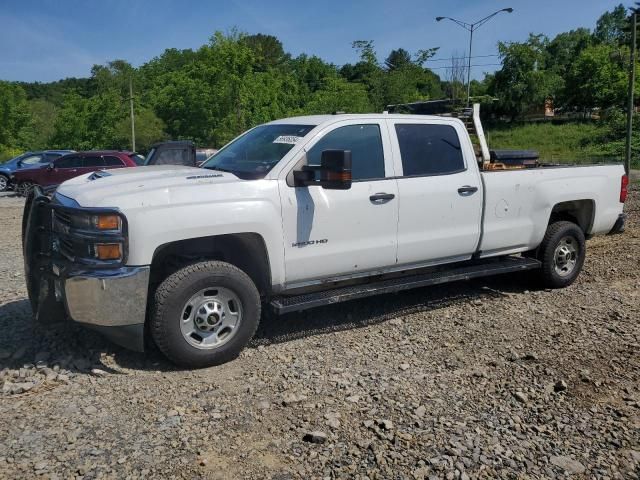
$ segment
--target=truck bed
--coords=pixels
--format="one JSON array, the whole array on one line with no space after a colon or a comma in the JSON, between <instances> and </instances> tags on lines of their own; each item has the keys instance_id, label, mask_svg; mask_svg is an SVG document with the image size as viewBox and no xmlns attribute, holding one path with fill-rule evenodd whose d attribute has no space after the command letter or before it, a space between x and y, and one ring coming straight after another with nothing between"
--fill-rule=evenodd
<instances>
[{"instance_id":1,"label":"truck bed","mask_svg":"<svg viewBox=\"0 0 640 480\"><path fill-rule=\"evenodd\" d=\"M480 243L480 256L522 252L536 247L541 241L553 209L564 202L570 202L575 212L575 220L580 223L587 235L606 234L612 229L623 207L619 200L621 177L625 174L622 165L588 165L582 166L542 164L536 168L481 171L485 201L482 235ZM511 246L508 251L503 250L505 245Z\"/></svg>"}]
</instances>

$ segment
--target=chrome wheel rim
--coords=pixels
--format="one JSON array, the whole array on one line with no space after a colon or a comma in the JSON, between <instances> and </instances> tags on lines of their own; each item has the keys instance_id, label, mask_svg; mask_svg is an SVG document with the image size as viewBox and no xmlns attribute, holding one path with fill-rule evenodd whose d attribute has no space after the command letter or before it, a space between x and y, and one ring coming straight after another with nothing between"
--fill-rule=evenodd
<instances>
[{"instance_id":1,"label":"chrome wheel rim","mask_svg":"<svg viewBox=\"0 0 640 480\"><path fill-rule=\"evenodd\" d=\"M570 275L576 267L579 249L577 240L571 236L566 236L561 239L556 248L554 254L554 271L560 276L564 277Z\"/></svg>"},{"instance_id":2,"label":"chrome wheel rim","mask_svg":"<svg viewBox=\"0 0 640 480\"><path fill-rule=\"evenodd\" d=\"M201 290L192 296L184 305L181 311L181 331L184 338L190 345L196 348L209 350L218 348L227 343L234 337L239 328L243 314L241 302L237 294L230 289L221 287L213 286Z\"/></svg>"},{"instance_id":3,"label":"chrome wheel rim","mask_svg":"<svg viewBox=\"0 0 640 480\"><path fill-rule=\"evenodd\" d=\"M6 176L0 175L0 191L2 191L6 190L8 183Z\"/></svg>"}]
</instances>

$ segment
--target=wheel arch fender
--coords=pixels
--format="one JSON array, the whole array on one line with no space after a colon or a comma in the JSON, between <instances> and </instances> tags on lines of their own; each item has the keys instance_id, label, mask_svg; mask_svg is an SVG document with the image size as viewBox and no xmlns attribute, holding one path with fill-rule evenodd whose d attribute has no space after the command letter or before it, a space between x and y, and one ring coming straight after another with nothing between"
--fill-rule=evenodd
<instances>
[{"instance_id":1,"label":"wheel arch fender","mask_svg":"<svg viewBox=\"0 0 640 480\"><path fill-rule=\"evenodd\" d=\"M238 233L214 235L174 241L158 246L153 253L150 283L151 287L160 282L174 271L191 263L206 260L217 260L230 263L246 273L252 280L263 298L271 296L272 274L268 250L264 238L259 233L251 232L240 232Z\"/></svg>"}]
</instances>

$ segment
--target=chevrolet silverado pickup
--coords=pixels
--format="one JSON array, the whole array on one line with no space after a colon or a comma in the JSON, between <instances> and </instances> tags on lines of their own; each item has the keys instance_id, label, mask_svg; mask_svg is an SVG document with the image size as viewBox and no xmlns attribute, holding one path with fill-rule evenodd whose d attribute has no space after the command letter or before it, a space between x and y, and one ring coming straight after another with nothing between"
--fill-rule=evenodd
<instances>
[{"instance_id":1,"label":"chevrolet silverado pickup","mask_svg":"<svg viewBox=\"0 0 640 480\"><path fill-rule=\"evenodd\" d=\"M23 241L27 287L36 320L46 322L67 318L98 330L119 344L141 351L152 342L174 363L188 367L213 366L233 359L251 340L265 307L282 314L336 302L434 284L525 270L551 288L567 287L577 278L585 260L585 238L623 230L627 178L621 165L583 166L510 166L491 164L485 146L479 156L463 122L453 117L383 114L309 116L284 119L257 126L230 142L198 169L171 165L102 171L76 177L60 185L50 199L35 188L24 206Z\"/></svg>"}]
</instances>

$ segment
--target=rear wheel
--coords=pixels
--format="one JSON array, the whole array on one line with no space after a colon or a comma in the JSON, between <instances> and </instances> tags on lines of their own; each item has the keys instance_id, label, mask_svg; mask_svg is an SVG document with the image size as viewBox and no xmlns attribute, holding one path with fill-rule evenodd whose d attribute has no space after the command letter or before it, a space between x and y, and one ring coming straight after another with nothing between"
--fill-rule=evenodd
<instances>
[{"instance_id":1,"label":"rear wheel","mask_svg":"<svg viewBox=\"0 0 640 480\"><path fill-rule=\"evenodd\" d=\"M259 293L249 276L231 264L217 261L206 261L185 267L166 278L156 290L150 323L150 331L157 346L172 362L185 367L196 368L217 365L234 359L248 343L257 329L261 307Z\"/></svg>"},{"instance_id":2,"label":"rear wheel","mask_svg":"<svg viewBox=\"0 0 640 480\"><path fill-rule=\"evenodd\" d=\"M25 181L18 184L16 190L19 196L27 197L33 188L35 184L29 181Z\"/></svg>"},{"instance_id":3,"label":"rear wheel","mask_svg":"<svg viewBox=\"0 0 640 480\"><path fill-rule=\"evenodd\" d=\"M571 285L578 276L584 263L586 251L584 234L579 226L571 222L565 221L559 221L549 225L544 238L538 250L538 258L542 263L541 276L544 286L552 288L561 288Z\"/></svg>"}]
</instances>

